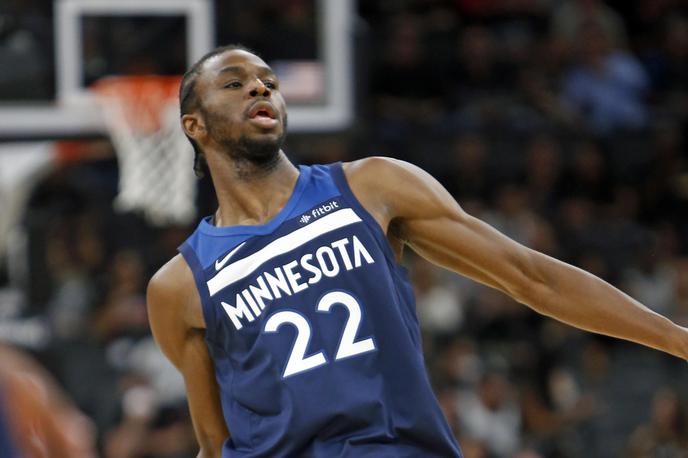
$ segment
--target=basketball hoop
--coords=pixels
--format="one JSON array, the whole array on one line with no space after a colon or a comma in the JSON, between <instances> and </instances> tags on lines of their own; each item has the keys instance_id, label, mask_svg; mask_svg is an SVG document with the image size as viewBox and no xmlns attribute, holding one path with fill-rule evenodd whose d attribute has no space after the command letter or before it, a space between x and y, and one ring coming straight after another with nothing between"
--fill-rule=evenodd
<instances>
[{"instance_id":1,"label":"basketball hoop","mask_svg":"<svg viewBox=\"0 0 688 458\"><path fill-rule=\"evenodd\" d=\"M101 79L90 88L103 111L105 123L117 154L120 172L119 193L115 201L115 208L122 211L140 211L153 225L189 224L195 216L195 206L196 181L192 169L193 151L179 124L178 88L181 79L176 76L120 76Z\"/></svg>"}]
</instances>

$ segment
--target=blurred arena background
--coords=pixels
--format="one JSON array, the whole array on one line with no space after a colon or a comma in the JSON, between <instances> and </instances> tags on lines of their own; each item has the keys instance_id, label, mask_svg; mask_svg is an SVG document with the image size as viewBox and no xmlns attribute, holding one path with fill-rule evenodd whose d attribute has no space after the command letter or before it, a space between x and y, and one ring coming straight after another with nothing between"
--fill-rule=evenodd
<instances>
[{"instance_id":1,"label":"blurred arena background","mask_svg":"<svg viewBox=\"0 0 688 458\"><path fill-rule=\"evenodd\" d=\"M126 156L108 134L107 118L86 89L109 75L181 75L190 63L215 45L239 42L255 50L276 69L286 87L291 124L285 152L297 163L349 160L371 155L388 155L413 162L438 177L468 211L517 240L595 273L675 321L688 326L688 172L686 140L688 113L688 5L682 0L190 0L0 0L0 341L39 361L74 404L91 420L99 457L195 457L196 449L185 402L183 382L158 351L148 330L144 294L149 276L172 255L200 217L216 207L208 178L194 181L191 150L141 165L134 180L143 196L178 195L181 203L155 202L169 213L151 213L149 204L123 205L119 186ZM467 457L688 457L688 367L685 362L633 345L583 333L539 316L502 295L436 268L409 253L407 257L416 291L428 368L442 406ZM0 353L0 374L19 370L15 360ZM190 212L173 212L188 201Z\"/></svg>"}]
</instances>

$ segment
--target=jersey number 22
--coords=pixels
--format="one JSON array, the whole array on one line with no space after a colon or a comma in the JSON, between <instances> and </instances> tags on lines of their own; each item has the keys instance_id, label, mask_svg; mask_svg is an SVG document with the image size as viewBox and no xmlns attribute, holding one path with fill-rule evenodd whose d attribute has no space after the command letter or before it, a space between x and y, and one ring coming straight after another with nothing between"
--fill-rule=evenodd
<instances>
[{"instance_id":1,"label":"jersey number 22","mask_svg":"<svg viewBox=\"0 0 688 458\"><path fill-rule=\"evenodd\" d=\"M264 333L275 333L284 324L292 324L297 330L296 337L283 374L283 379L328 363L322 351L306 357L306 352L311 336L311 327L307 319L296 311L283 310L275 313L268 318L265 324ZM332 305L341 304L349 311L348 319L345 325L335 357L335 361L375 350L375 344L372 338L356 341L356 335L360 325L362 315L360 303L351 295L342 291L333 291L323 295L316 307L317 312L330 312Z\"/></svg>"}]
</instances>

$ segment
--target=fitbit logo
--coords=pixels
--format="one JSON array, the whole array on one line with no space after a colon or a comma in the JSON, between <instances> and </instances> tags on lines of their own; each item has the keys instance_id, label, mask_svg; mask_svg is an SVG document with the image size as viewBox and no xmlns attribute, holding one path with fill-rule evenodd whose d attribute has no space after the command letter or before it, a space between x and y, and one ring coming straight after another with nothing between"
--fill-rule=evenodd
<instances>
[{"instance_id":1,"label":"fitbit logo","mask_svg":"<svg viewBox=\"0 0 688 458\"><path fill-rule=\"evenodd\" d=\"M339 205L337 201L332 201L326 204L325 204L313 209L311 212L312 218L316 218L324 215L335 209L339 209Z\"/></svg>"},{"instance_id":2,"label":"fitbit logo","mask_svg":"<svg viewBox=\"0 0 688 458\"><path fill-rule=\"evenodd\" d=\"M310 212L303 214L299 220L300 224L306 224L312 219L316 219L329 213L340 208L339 201L333 200L310 210Z\"/></svg>"}]
</instances>

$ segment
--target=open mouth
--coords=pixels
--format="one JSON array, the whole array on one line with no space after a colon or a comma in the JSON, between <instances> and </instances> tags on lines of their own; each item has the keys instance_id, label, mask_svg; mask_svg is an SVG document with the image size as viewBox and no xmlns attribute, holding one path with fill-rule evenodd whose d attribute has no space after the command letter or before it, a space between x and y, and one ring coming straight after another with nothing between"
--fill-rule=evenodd
<instances>
[{"instance_id":1,"label":"open mouth","mask_svg":"<svg viewBox=\"0 0 688 458\"><path fill-rule=\"evenodd\" d=\"M258 118L262 118L275 119L275 112L269 107L264 105L253 108L249 114L249 118L253 119Z\"/></svg>"},{"instance_id":2,"label":"open mouth","mask_svg":"<svg viewBox=\"0 0 688 458\"><path fill-rule=\"evenodd\" d=\"M272 104L266 101L261 101L255 103L250 109L247 114L248 116L248 121L254 126L259 128L264 132L275 129L279 124L277 112Z\"/></svg>"}]
</instances>

